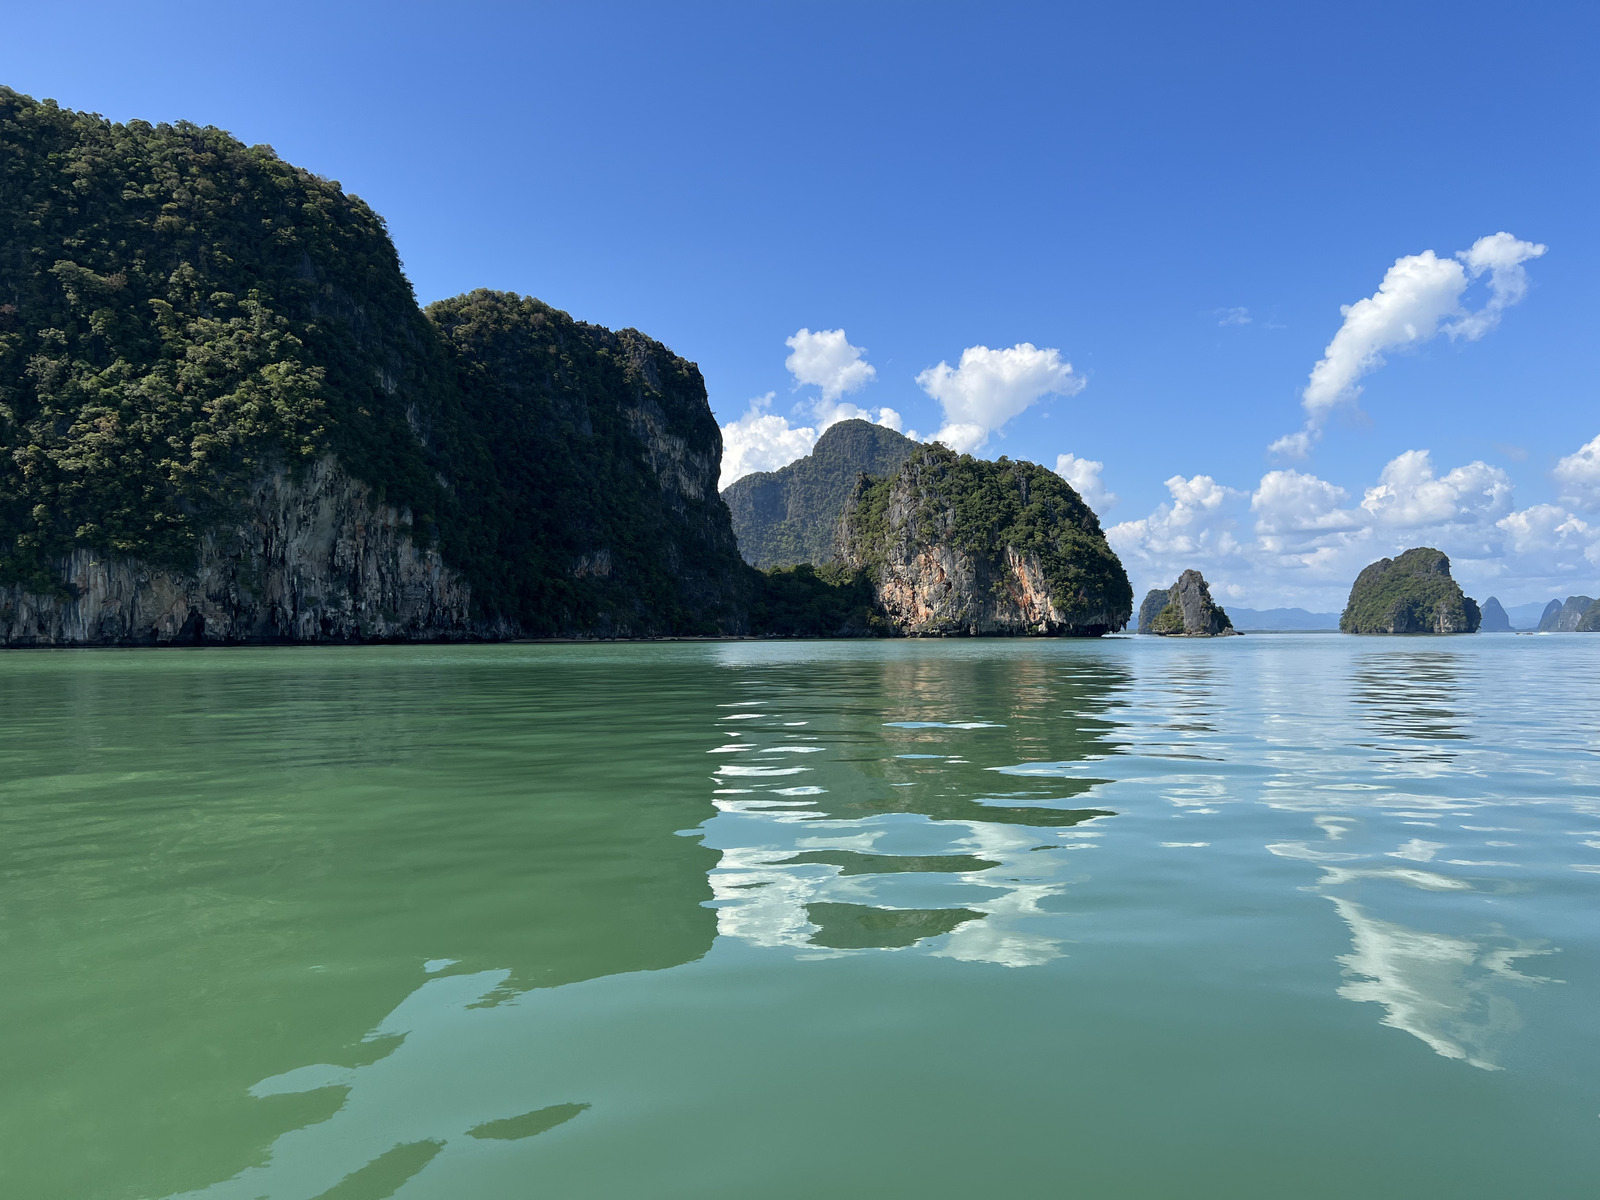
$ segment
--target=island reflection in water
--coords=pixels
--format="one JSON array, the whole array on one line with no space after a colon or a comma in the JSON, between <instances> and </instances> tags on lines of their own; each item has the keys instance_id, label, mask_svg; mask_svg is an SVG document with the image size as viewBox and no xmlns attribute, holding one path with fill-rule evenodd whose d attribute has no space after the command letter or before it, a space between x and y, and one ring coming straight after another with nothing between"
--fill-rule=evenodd
<instances>
[{"instance_id":1,"label":"island reflection in water","mask_svg":"<svg viewBox=\"0 0 1600 1200\"><path fill-rule=\"evenodd\" d=\"M269 655L25 673L0 710L39 739L3 796L13 817L98 808L101 826L74 844L77 880L59 878L60 832L14 855L8 899L34 902L99 970L57 979L52 1010L109 1027L92 1059L62 1041L20 1060L59 1077L37 1139L59 1137L61 1111L115 1131L96 1162L77 1162L74 1194L329 1197L441 1194L692 1194L709 1158L685 1159L711 1113L771 1159L780 1127L867 1164L890 1147L848 1149L851 1097L832 1086L856 1030L878 1030L844 1061L880 1064L852 1086L904 1111L901 1145L943 1127L941 1089L907 1088L928 1062L963 1062L967 1038L984 1038L966 1087L1001 1068L1021 1108L1008 1117L1016 1186L1053 1158L1020 1132L1090 1086L1111 1122L1118 1080L1136 1063L1140 1088L1179 1095L1196 1076L1181 1063L1210 1044L1256 1086L1219 1106L1218 1120L1261 1119L1278 1071L1325 1081L1321 1125L1347 1111L1311 1030L1402 1091L1435 1083L1381 1025L1455 1071L1516 1082L1573 1027L1543 971L1593 961L1593 935L1573 933L1575 818L1592 812L1593 767L1569 753L1563 795L1551 797L1549 729L1511 713L1494 744L1473 732L1495 664L1443 662L1316 638L1200 645L1144 642L517 648L340 652L290 668ZM42 921L9 944L29 981L60 974ZM1072 1027L1119 1051L1067 1074L1044 1068ZM1162 1062L1133 1046L1183 1028L1202 1013L1209 1032ZM1288 1059L1253 1042L1272 1021L1307 1026ZM18 1141L27 1182L61 1178L62 1160ZM154 702L176 715L161 736L139 740L133 705ZM949 1163L919 1184L925 1194L961 1194L963 1165ZM48 1023L41 1005L11 992L7 1028ZM699 1194L748 1194L755 1178L732 1167L726 1186L700 1178ZM1115 1121L1075 1151L1092 1172L1098 1144L1133 1135ZM1464 1129L1475 1121L1472 1097L1439 1082ZM81 771L42 770L69 743ZM1307 998L1379 1017L1348 1023ZM1584 1086L1565 1076L1539 1088L1556 1099ZM1447 741L1453 758L1415 754Z\"/></svg>"}]
</instances>

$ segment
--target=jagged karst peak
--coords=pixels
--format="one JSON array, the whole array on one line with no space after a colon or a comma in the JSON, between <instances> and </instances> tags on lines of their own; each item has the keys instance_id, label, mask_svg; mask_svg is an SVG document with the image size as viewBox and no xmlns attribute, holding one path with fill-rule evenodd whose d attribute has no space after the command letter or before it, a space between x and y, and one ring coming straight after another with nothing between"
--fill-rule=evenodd
<instances>
[{"instance_id":1,"label":"jagged karst peak","mask_svg":"<svg viewBox=\"0 0 1600 1200\"><path fill-rule=\"evenodd\" d=\"M336 185L208 126L110 122L0 89L1 213L12 249L0 261L0 644L417 639L528 635L623 636L744 631L755 580L741 561L716 485L721 439L698 368L635 330L608 331L529 298L482 290L420 310L380 216Z\"/></svg>"},{"instance_id":2,"label":"jagged karst peak","mask_svg":"<svg viewBox=\"0 0 1600 1200\"><path fill-rule=\"evenodd\" d=\"M1496 632L1511 632L1513 627L1500 601L1495 597L1491 596L1480 605L1481 614L1480 631L1485 633Z\"/></svg>"},{"instance_id":3,"label":"jagged karst peak","mask_svg":"<svg viewBox=\"0 0 1600 1200\"><path fill-rule=\"evenodd\" d=\"M1595 604L1594 598L1584 595L1572 595L1563 602L1552 600L1538 626L1538 632L1579 632L1588 610Z\"/></svg>"},{"instance_id":4,"label":"jagged karst peak","mask_svg":"<svg viewBox=\"0 0 1600 1200\"><path fill-rule=\"evenodd\" d=\"M1205 637L1232 636L1238 633L1225 610L1213 602L1207 582L1198 570L1189 569L1182 572L1177 582L1167 589L1154 589L1147 594L1141 606L1138 627L1138 633L1165 636Z\"/></svg>"}]
</instances>

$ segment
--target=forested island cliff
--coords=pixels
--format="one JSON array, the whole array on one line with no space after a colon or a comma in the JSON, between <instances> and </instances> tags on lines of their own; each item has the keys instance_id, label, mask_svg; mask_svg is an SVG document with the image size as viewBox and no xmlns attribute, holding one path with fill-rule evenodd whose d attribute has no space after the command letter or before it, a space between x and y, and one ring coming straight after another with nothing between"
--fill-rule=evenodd
<instances>
[{"instance_id":1,"label":"forested island cliff","mask_svg":"<svg viewBox=\"0 0 1600 1200\"><path fill-rule=\"evenodd\" d=\"M1101 633L1128 621L1132 592L1093 515L1065 482L1032 464L986 463L940 449L879 445L882 476L828 480L827 501L851 497L851 525L801 519L769 561L831 560L766 574L743 562L725 501L716 492L722 442L699 369L636 330L607 331L525 296L480 290L420 309L380 216L341 187L212 127L113 122L0 91L0 646L847 633Z\"/></svg>"}]
</instances>

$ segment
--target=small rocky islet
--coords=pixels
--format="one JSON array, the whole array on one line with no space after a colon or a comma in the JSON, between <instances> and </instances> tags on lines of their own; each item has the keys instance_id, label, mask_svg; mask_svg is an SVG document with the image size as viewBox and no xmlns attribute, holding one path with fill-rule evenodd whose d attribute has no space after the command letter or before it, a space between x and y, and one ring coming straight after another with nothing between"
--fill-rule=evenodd
<instances>
[{"instance_id":1,"label":"small rocky islet","mask_svg":"<svg viewBox=\"0 0 1600 1200\"><path fill-rule=\"evenodd\" d=\"M1213 602L1207 582L1199 571L1191 569L1184 571L1169 589L1152 589L1141 604L1137 629L1139 633L1163 636L1203 637L1237 636L1238 632L1224 609Z\"/></svg>"}]
</instances>

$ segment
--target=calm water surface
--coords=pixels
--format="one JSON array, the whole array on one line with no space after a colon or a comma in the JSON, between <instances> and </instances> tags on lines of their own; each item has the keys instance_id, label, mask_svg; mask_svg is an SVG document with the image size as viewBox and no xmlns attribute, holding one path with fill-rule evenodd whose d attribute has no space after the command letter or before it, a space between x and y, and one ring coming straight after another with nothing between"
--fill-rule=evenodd
<instances>
[{"instance_id":1,"label":"calm water surface","mask_svg":"<svg viewBox=\"0 0 1600 1200\"><path fill-rule=\"evenodd\" d=\"M556 1197L1574 1197L1600 1184L1600 638L1484 636L1449 640L1258 636L1215 642L806 643L9 653L0 657L0 1196L336 1200Z\"/></svg>"}]
</instances>

